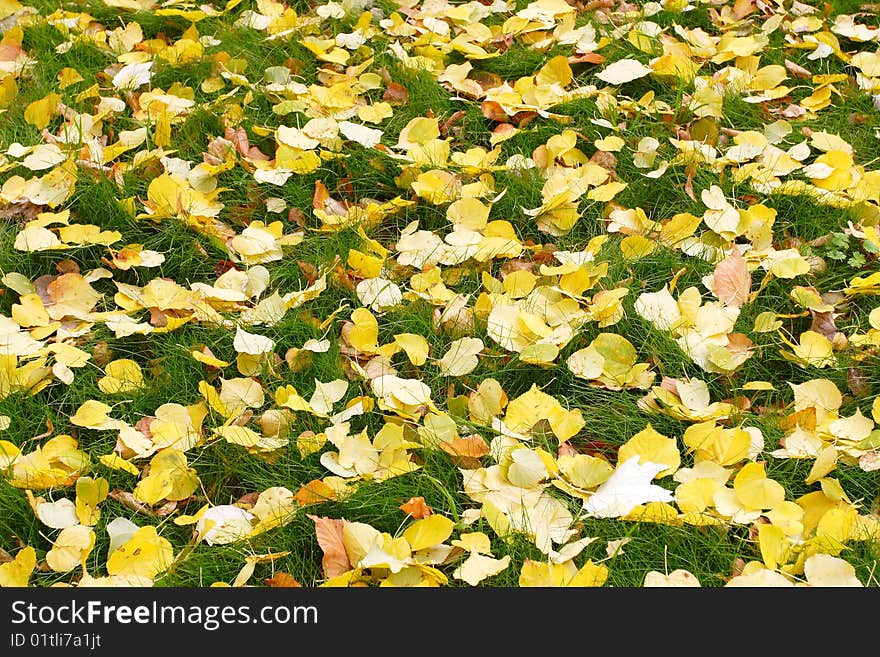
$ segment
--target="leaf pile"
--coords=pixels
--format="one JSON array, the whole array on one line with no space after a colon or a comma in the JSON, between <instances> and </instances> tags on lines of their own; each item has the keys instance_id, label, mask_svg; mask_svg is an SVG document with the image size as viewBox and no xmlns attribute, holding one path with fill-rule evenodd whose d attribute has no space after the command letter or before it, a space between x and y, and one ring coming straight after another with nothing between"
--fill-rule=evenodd
<instances>
[{"instance_id":1,"label":"leaf pile","mask_svg":"<svg viewBox=\"0 0 880 657\"><path fill-rule=\"evenodd\" d=\"M880 475L880 306L880 24L873 4L846 11L788 0L565 1L347 0L323 3L230 0L224 4L122 0L60 5L0 2L0 499L4 508L0 586L94 585L364 586L876 586ZM706 545L723 545L724 564L693 555Z\"/></svg>"}]
</instances>

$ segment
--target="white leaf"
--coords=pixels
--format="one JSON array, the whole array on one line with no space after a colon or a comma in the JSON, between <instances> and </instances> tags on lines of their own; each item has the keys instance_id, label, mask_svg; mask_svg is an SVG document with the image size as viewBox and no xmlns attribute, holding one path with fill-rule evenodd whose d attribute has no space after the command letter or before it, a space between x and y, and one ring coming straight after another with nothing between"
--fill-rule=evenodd
<instances>
[{"instance_id":1,"label":"white leaf","mask_svg":"<svg viewBox=\"0 0 880 657\"><path fill-rule=\"evenodd\" d=\"M678 304L669 291L668 286L664 285L662 289L657 292L640 294L634 304L635 312L661 330L667 330L678 323L682 317Z\"/></svg>"},{"instance_id":2,"label":"white leaf","mask_svg":"<svg viewBox=\"0 0 880 657\"><path fill-rule=\"evenodd\" d=\"M76 508L74 502L66 498L63 498L55 502L47 502L36 505L36 514L41 521L47 526L56 529L62 529L80 524L76 514Z\"/></svg>"},{"instance_id":3,"label":"white leaf","mask_svg":"<svg viewBox=\"0 0 880 657\"><path fill-rule=\"evenodd\" d=\"M140 63L133 63L123 66L112 79L113 85L118 89L134 90L143 85L149 83L152 74L151 69L153 61Z\"/></svg>"},{"instance_id":4,"label":"white leaf","mask_svg":"<svg viewBox=\"0 0 880 657\"><path fill-rule=\"evenodd\" d=\"M356 142L367 148L371 148L379 144L383 133L381 130L371 128L348 121L341 121L339 124L339 130L346 138Z\"/></svg>"},{"instance_id":5,"label":"white leaf","mask_svg":"<svg viewBox=\"0 0 880 657\"><path fill-rule=\"evenodd\" d=\"M374 312L381 312L389 309L401 303L403 298L401 289L393 282L378 276L377 278L364 279L357 284L356 291L358 298L364 306L369 306Z\"/></svg>"},{"instance_id":6,"label":"white leaf","mask_svg":"<svg viewBox=\"0 0 880 657\"><path fill-rule=\"evenodd\" d=\"M243 538L251 531L253 515L244 509L231 505L220 505L209 508L196 523L196 530L203 540L210 545L230 543Z\"/></svg>"},{"instance_id":7,"label":"white leaf","mask_svg":"<svg viewBox=\"0 0 880 657\"><path fill-rule=\"evenodd\" d=\"M510 562L510 556L506 555L500 559L496 559L489 556L482 555L476 552L471 552L470 556L453 572L453 577L466 582L472 586L476 586L480 582L488 577L498 574L508 567Z\"/></svg>"},{"instance_id":8,"label":"white leaf","mask_svg":"<svg viewBox=\"0 0 880 657\"><path fill-rule=\"evenodd\" d=\"M847 561L829 554L817 553L807 558L804 563L804 574L810 586L817 587L864 587L862 583L856 576L854 567Z\"/></svg>"},{"instance_id":9,"label":"white leaf","mask_svg":"<svg viewBox=\"0 0 880 657\"><path fill-rule=\"evenodd\" d=\"M332 405L344 397L348 388L348 382L342 379L338 379L325 383L323 383L315 379L316 388L309 402L309 404L315 413L320 416L325 417L332 411Z\"/></svg>"},{"instance_id":10,"label":"white leaf","mask_svg":"<svg viewBox=\"0 0 880 657\"><path fill-rule=\"evenodd\" d=\"M33 171L48 169L64 161L67 157L56 144L41 144L36 146L32 152L22 161L22 165Z\"/></svg>"},{"instance_id":11,"label":"white leaf","mask_svg":"<svg viewBox=\"0 0 880 657\"><path fill-rule=\"evenodd\" d=\"M237 326L233 346L238 353L244 353L252 355L259 355L272 352L275 345L274 341L267 337L245 331Z\"/></svg>"},{"instance_id":12,"label":"white leaf","mask_svg":"<svg viewBox=\"0 0 880 657\"><path fill-rule=\"evenodd\" d=\"M646 575L643 586L646 587L702 587L699 581L693 574L686 570L682 569L677 569L666 575L663 574L658 571L651 571Z\"/></svg>"},{"instance_id":13,"label":"white leaf","mask_svg":"<svg viewBox=\"0 0 880 657\"><path fill-rule=\"evenodd\" d=\"M596 76L601 80L612 85L619 85L645 76L653 72L653 69L634 59L621 59L608 66Z\"/></svg>"},{"instance_id":14,"label":"white leaf","mask_svg":"<svg viewBox=\"0 0 880 657\"><path fill-rule=\"evenodd\" d=\"M478 366L479 360L477 355L484 349L484 344L480 338L464 337L454 341L439 362L441 373L446 376L461 376L470 373Z\"/></svg>"},{"instance_id":15,"label":"white leaf","mask_svg":"<svg viewBox=\"0 0 880 657\"><path fill-rule=\"evenodd\" d=\"M309 339L303 344L302 349L310 351L314 353L324 353L329 351L331 344L329 340L325 339L323 340Z\"/></svg>"},{"instance_id":16,"label":"white leaf","mask_svg":"<svg viewBox=\"0 0 880 657\"><path fill-rule=\"evenodd\" d=\"M625 516L637 506L649 502L667 502L673 499L672 492L651 483L655 476L669 466L650 462L639 464L639 455L634 455L618 466L610 478L600 485L594 493L584 503L584 508L591 517L608 518Z\"/></svg>"}]
</instances>

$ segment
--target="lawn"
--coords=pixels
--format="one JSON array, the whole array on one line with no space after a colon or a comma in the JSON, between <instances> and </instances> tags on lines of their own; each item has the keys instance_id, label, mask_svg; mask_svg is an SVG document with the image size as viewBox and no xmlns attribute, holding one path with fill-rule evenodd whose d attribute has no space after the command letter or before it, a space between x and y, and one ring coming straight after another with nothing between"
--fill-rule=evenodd
<instances>
[{"instance_id":1,"label":"lawn","mask_svg":"<svg viewBox=\"0 0 880 657\"><path fill-rule=\"evenodd\" d=\"M404 0L164 2L152 0L0 1L0 586L249 587L429 586L433 587L880 586L880 21L878 6L853 2L538 0Z\"/></svg>"}]
</instances>

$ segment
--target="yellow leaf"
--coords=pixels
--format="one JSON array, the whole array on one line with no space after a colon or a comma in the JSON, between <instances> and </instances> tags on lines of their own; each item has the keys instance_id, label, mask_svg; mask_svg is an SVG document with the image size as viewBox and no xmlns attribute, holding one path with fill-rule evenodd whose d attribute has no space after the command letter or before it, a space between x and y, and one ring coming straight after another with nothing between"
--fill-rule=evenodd
<instances>
[{"instance_id":1,"label":"yellow leaf","mask_svg":"<svg viewBox=\"0 0 880 657\"><path fill-rule=\"evenodd\" d=\"M534 289L537 279L533 274L525 270L517 270L507 275L504 279L502 285L504 291L511 299L518 299L526 296Z\"/></svg>"},{"instance_id":2,"label":"yellow leaf","mask_svg":"<svg viewBox=\"0 0 880 657\"><path fill-rule=\"evenodd\" d=\"M297 437L296 444L301 456L304 458L309 455L317 452L321 450L327 440L326 435L322 433L316 435L312 432L304 432Z\"/></svg>"},{"instance_id":3,"label":"yellow leaf","mask_svg":"<svg viewBox=\"0 0 880 657\"><path fill-rule=\"evenodd\" d=\"M485 579L501 572L509 566L510 562L510 556L506 555L499 559L472 551L466 560L459 565L453 572L453 577L466 582L472 586L475 586Z\"/></svg>"},{"instance_id":4,"label":"yellow leaf","mask_svg":"<svg viewBox=\"0 0 880 657\"><path fill-rule=\"evenodd\" d=\"M555 344L544 342L540 342L525 346L520 352L519 358L522 362L539 365L549 365L555 360L559 353L559 348Z\"/></svg>"},{"instance_id":5,"label":"yellow leaf","mask_svg":"<svg viewBox=\"0 0 880 657\"><path fill-rule=\"evenodd\" d=\"M31 102L24 110L24 118L26 122L41 130L47 127L52 117L56 116L58 112L58 105L62 99L58 94L53 92L36 101Z\"/></svg>"},{"instance_id":6,"label":"yellow leaf","mask_svg":"<svg viewBox=\"0 0 880 657\"><path fill-rule=\"evenodd\" d=\"M777 319L776 313L769 311L764 311L755 317L753 330L758 333L763 333L775 331L783 325L782 321Z\"/></svg>"},{"instance_id":7,"label":"yellow leaf","mask_svg":"<svg viewBox=\"0 0 880 657\"><path fill-rule=\"evenodd\" d=\"M187 458L185 452L172 448L165 448L157 453L150 461L149 474L138 483L133 492L136 499L150 505L155 504L163 500L182 500L187 498L198 488L199 480L195 470L187 466Z\"/></svg>"},{"instance_id":8,"label":"yellow leaf","mask_svg":"<svg viewBox=\"0 0 880 657\"><path fill-rule=\"evenodd\" d=\"M699 581L693 574L686 570L682 569L676 569L666 574L661 573L658 571L650 571L646 574L643 585L645 587L702 587Z\"/></svg>"},{"instance_id":9,"label":"yellow leaf","mask_svg":"<svg viewBox=\"0 0 880 657\"><path fill-rule=\"evenodd\" d=\"M808 330L800 335L800 344L792 345L792 353L782 352L783 356L805 367L809 366L822 368L832 366L837 362L833 352L833 346L830 340L818 332Z\"/></svg>"},{"instance_id":10,"label":"yellow leaf","mask_svg":"<svg viewBox=\"0 0 880 657\"><path fill-rule=\"evenodd\" d=\"M101 463L112 469L116 469L123 470L137 476L140 472L137 467L130 462L120 457L114 453L98 456Z\"/></svg>"},{"instance_id":11,"label":"yellow leaf","mask_svg":"<svg viewBox=\"0 0 880 657\"><path fill-rule=\"evenodd\" d=\"M589 559L580 570L570 561L560 563L540 562L530 559L526 559L523 564L518 582L520 587L600 587L604 585L608 576L608 568L603 564L597 564Z\"/></svg>"},{"instance_id":12,"label":"yellow leaf","mask_svg":"<svg viewBox=\"0 0 880 657\"><path fill-rule=\"evenodd\" d=\"M403 149L408 150L418 145L424 144L439 137L440 133L438 120L436 118L416 117L409 121L399 134L397 147Z\"/></svg>"},{"instance_id":13,"label":"yellow leaf","mask_svg":"<svg viewBox=\"0 0 880 657\"><path fill-rule=\"evenodd\" d=\"M368 354L374 353L378 347L377 343L378 339L378 323L374 315L367 308L356 308L351 315L351 319L353 326L348 335L348 340L353 347L359 351Z\"/></svg>"},{"instance_id":14,"label":"yellow leaf","mask_svg":"<svg viewBox=\"0 0 880 657\"><path fill-rule=\"evenodd\" d=\"M89 465L89 458L87 454L78 450L76 441L70 435L58 435L46 442L43 446L23 455L17 454L8 448L6 441L0 441L0 464L3 463L4 452L12 455L12 476L10 482L15 487L34 490L55 487L64 487L73 485L82 470Z\"/></svg>"},{"instance_id":15,"label":"yellow leaf","mask_svg":"<svg viewBox=\"0 0 880 657\"><path fill-rule=\"evenodd\" d=\"M81 524L89 526L95 526L100 518L100 512L97 506L107 497L109 490L109 484L104 478L80 477L76 483L76 514Z\"/></svg>"},{"instance_id":16,"label":"yellow leaf","mask_svg":"<svg viewBox=\"0 0 880 657\"><path fill-rule=\"evenodd\" d=\"M210 354L204 353L200 351L193 351L189 353L196 360L211 367L219 368L223 368L229 365L229 362L221 360Z\"/></svg>"},{"instance_id":17,"label":"yellow leaf","mask_svg":"<svg viewBox=\"0 0 880 657\"><path fill-rule=\"evenodd\" d=\"M439 545L445 541L452 533L454 526L454 522L444 516L437 514L433 514L428 517L417 521L412 524L403 532L403 536L409 543L412 550L416 551Z\"/></svg>"},{"instance_id":18,"label":"yellow leaf","mask_svg":"<svg viewBox=\"0 0 880 657\"><path fill-rule=\"evenodd\" d=\"M461 180L455 173L441 169L433 169L419 174L410 186L416 194L427 201L436 205L444 204L459 198L462 190Z\"/></svg>"},{"instance_id":19,"label":"yellow leaf","mask_svg":"<svg viewBox=\"0 0 880 657\"><path fill-rule=\"evenodd\" d=\"M757 391L776 390L775 386L771 382L765 381L751 381L744 383L741 389L751 391Z\"/></svg>"},{"instance_id":20,"label":"yellow leaf","mask_svg":"<svg viewBox=\"0 0 880 657\"><path fill-rule=\"evenodd\" d=\"M809 585L816 587L860 587L864 586L857 577L854 566L844 559L827 554L818 553L808 556L804 563L804 575Z\"/></svg>"},{"instance_id":21,"label":"yellow leaf","mask_svg":"<svg viewBox=\"0 0 880 657\"><path fill-rule=\"evenodd\" d=\"M807 477L804 483L811 484L820 480L836 468L838 457L838 450L833 446L830 445L825 447L819 452Z\"/></svg>"},{"instance_id":22,"label":"yellow leaf","mask_svg":"<svg viewBox=\"0 0 880 657\"><path fill-rule=\"evenodd\" d=\"M700 477L682 482L675 490L675 502L683 514L702 513L712 506L715 493L724 486L718 480L706 477Z\"/></svg>"},{"instance_id":23,"label":"yellow leaf","mask_svg":"<svg viewBox=\"0 0 880 657\"><path fill-rule=\"evenodd\" d=\"M27 545L17 553L15 559L6 563L0 564L0 587L12 588L13 587L27 587L29 582L30 577L36 565L36 553L33 547Z\"/></svg>"},{"instance_id":24,"label":"yellow leaf","mask_svg":"<svg viewBox=\"0 0 880 657\"><path fill-rule=\"evenodd\" d=\"M411 333L394 334L394 342L404 350L408 358L413 365L419 366L423 365L427 360L429 349L428 343L422 335Z\"/></svg>"},{"instance_id":25,"label":"yellow leaf","mask_svg":"<svg viewBox=\"0 0 880 657\"><path fill-rule=\"evenodd\" d=\"M599 186L589 191L587 197L591 200L599 202L610 202L617 194L628 186L627 183L619 181L613 181Z\"/></svg>"},{"instance_id":26,"label":"yellow leaf","mask_svg":"<svg viewBox=\"0 0 880 657\"><path fill-rule=\"evenodd\" d=\"M638 455L643 463L648 461L670 466L655 475L658 479L674 474L682 462L676 440L660 434L648 423L644 429L633 436L623 445L618 450L618 461L623 462L632 456Z\"/></svg>"},{"instance_id":27,"label":"yellow leaf","mask_svg":"<svg viewBox=\"0 0 880 657\"><path fill-rule=\"evenodd\" d=\"M59 88L63 89L85 79L74 69L69 67L65 67L58 72L57 76L59 83Z\"/></svg>"},{"instance_id":28,"label":"yellow leaf","mask_svg":"<svg viewBox=\"0 0 880 657\"><path fill-rule=\"evenodd\" d=\"M212 430L213 434L222 438L228 442L246 447L252 447L258 444L260 440L260 435L247 427L231 425L217 427Z\"/></svg>"},{"instance_id":29,"label":"yellow leaf","mask_svg":"<svg viewBox=\"0 0 880 657\"><path fill-rule=\"evenodd\" d=\"M80 405L80 406L74 415L70 417L70 422L78 426L90 428L99 428L105 424L109 418L108 413L113 409L105 403L94 400L89 400Z\"/></svg>"},{"instance_id":30,"label":"yellow leaf","mask_svg":"<svg viewBox=\"0 0 880 657\"><path fill-rule=\"evenodd\" d=\"M757 510L772 509L785 501L785 489L777 482L766 477L764 465L756 462L749 462L741 468L734 479L733 487L741 504L749 510Z\"/></svg>"},{"instance_id":31,"label":"yellow leaf","mask_svg":"<svg viewBox=\"0 0 880 657\"><path fill-rule=\"evenodd\" d=\"M651 254L657 249L657 242L640 235L629 235L622 239L620 245L621 252L624 258L628 260L636 260Z\"/></svg>"},{"instance_id":32,"label":"yellow leaf","mask_svg":"<svg viewBox=\"0 0 880 657\"><path fill-rule=\"evenodd\" d=\"M596 74L597 78L611 85L620 85L648 75L654 70L635 59L625 59L615 61Z\"/></svg>"},{"instance_id":33,"label":"yellow leaf","mask_svg":"<svg viewBox=\"0 0 880 657\"><path fill-rule=\"evenodd\" d=\"M567 482L585 491L596 488L610 477L614 471L614 467L609 462L602 458L585 454L577 454L573 456L564 455L557 458L557 466Z\"/></svg>"},{"instance_id":34,"label":"yellow leaf","mask_svg":"<svg viewBox=\"0 0 880 657\"><path fill-rule=\"evenodd\" d=\"M349 249L347 264L361 277L367 279L376 278L381 275L384 264L384 259L373 255L370 255L354 249Z\"/></svg>"},{"instance_id":35,"label":"yellow leaf","mask_svg":"<svg viewBox=\"0 0 880 657\"><path fill-rule=\"evenodd\" d=\"M130 359L117 359L107 364L105 371L105 376L98 380L98 388L106 394L124 393L136 390L143 386L143 373L138 363Z\"/></svg>"},{"instance_id":36,"label":"yellow leaf","mask_svg":"<svg viewBox=\"0 0 880 657\"><path fill-rule=\"evenodd\" d=\"M621 150L625 144L625 141L621 138L615 135L611 135L603 139L598 139L594 141L594 146L599 150L609 152L617 152Z\"/></svg>"},{"instance_id":37,"label":"yellow leaf","mask_svg":"<svg viewBox=\"0 0 880 657\"><path fill-rule=\"evenodd\" d=\"M156 526L148 525L139 529L123 544L118 547L109 557L106 564L108 575L130 575L144 577L151 580L170 566L174 558L173 548L170 542L157 534Z\"/></svg>"},{"instance_id":38,"label":"yellow leaf","mask_svg":"<svg viewBox=\"0 0 880 657\"><path fill-rule=\"evenodd\" d=\"M771 570L775 570L788 562L788 556L791 546L784 532L779 528L773 525L758 524L758 541L762 559L766 567Z\"/></svg>"},{"instance_id":39,"label":"yellow leaf","mask_svg":"<svg viewBox=\"0 0 880 657\"><path fill-rule=\"evenodd\" d=\"M80 565L85 573L86 568L85 563L95 544L96 536L91 527L84 525L75 525L61 530L52 547L46 554L46 561L50 568L57 572L68 572Z\"/></svg>"}]
</instances>

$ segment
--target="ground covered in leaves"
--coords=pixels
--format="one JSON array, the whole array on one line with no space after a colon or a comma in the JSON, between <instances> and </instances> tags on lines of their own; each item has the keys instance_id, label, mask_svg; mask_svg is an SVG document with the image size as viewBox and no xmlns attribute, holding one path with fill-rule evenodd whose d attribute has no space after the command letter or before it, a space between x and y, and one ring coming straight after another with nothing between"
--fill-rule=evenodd
<instances>
[{"instance_id":1,"label":"ground covered in leaves","mask_svg":"<svg viewBox=\"0 0 880 657\"><path fill-rule=\"evenodd\" d=\"M880 305L880 24L877 5L776 0L621 2L614 0L401 0L170 2L123 0L0 2L0 586L877 586L880 549Z\"/></svg>"}]
</instances>

